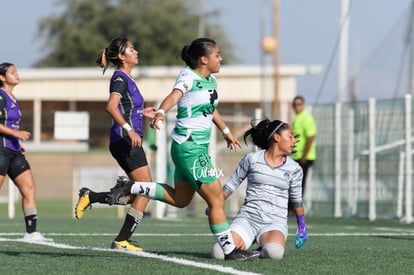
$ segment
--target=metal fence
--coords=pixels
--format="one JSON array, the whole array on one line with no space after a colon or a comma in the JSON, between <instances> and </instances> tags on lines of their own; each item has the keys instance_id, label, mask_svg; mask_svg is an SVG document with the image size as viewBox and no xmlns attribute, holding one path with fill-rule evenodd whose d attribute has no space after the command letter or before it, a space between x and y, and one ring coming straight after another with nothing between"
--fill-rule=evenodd
<instances>
[{"instance_id":1,"label":"metal fence","mask_svg":"<svg viewBox=\"0 0 414 275\"><path fill-rule=\"evenodd\" d=\"M341 103L314 105L309 108L316 120L318 131L316 139L317 145L317 158L310 172L304 201L306 210L308 215L323 217L360 217L372 220L379 219L397 219L408 223L412 222L413 193L412 186L413 177L412 166L413 151L412 147L413 139L413 105L411 95L404 98L388 100L379 100L371 99L367 101L354 103ZM254 149L252 146L247 146L237 154L228 153L220 133L213 133L215 137L210 145L213 157L222 174L222 183L232 173L243 154ZM238 113L233 110L227 110L221 113L240 139L247 128L251 119L260 117L260 113L250 110ZM240 190L228 203L228 210L235 212L243 199L244 190Z\"/></svg>"},{"instance_id":2,"label":"metal fence","mask_svg":"<svg viewBox=\"0 0 414 275\"><path fill-rule=\"evenodd\" d=\"M413 152L413 106L411 95L404 98L388 100L371 99L363 102L335 104L324 104L308 106L317 123L318 133L316 138L317 146L317 158L310 172L304 200L307 214L320 217L359 217L371 219L398 219L408 223L412 223L413 192L412 188L413 176L412 166ZM236 153L227 152L221 133L213 132L213 138L210 145L212 156L223 182L231 175L244 154L254 149L252 145L243 146L243 149ZM249 127L252 119L261 117L257 109L242 108L244 109L221 109L222 116L235 135L242 141L242 136ZM92 110L90 114L90 148L107 148L108 133L111 122L107 112ZM148 155L154 178L159 178L160 160L168 160L169 148L155 143L160 141L154 137L152 130L147 129L145 143L148 148L165 148L156 152L165 155L160 157L150 157L153 153L148 149ZM244 193L243 186L226 204L230 215L236 212L243 199ZM78 160L64 160L73 156L66 153L59 157L61 163L73 164L73 167L64 167L62 171L79 169L82 165ZM42 169L40 165L35 171L43 186L48 186L50 169ZM204 213L205 203L198 203L196 198L189 211ZM70 182L69 176L61 175L53 179L53 186ZM53 121L42 122L42 133L53 133ZM98 166L103 164L94 162L90 155L85 162L89 166ZM53 118L53 111L43 110L42 118ZM34 128L30 123L31 119L26 117L25 128L29 130ZM86 156L92 153L85 151ZM171 123L168 130L167 134L171 129ZM171 163L166 164L171 168ZM166 169L170 172L174 169ZM174 121L173 117L168 120Z\"/></svg>"},{"instance_id":3,"label":"metal fence","mask_svg":"<svg viewBox=\"0 0 414 275\"><path fill-rule=\"evenodd\" d=\"M365 102L321 105L311 107L318 127L317 141L317 160L314 165L305 196L305 200L309 214L319 216L333 216L337 217L348 216L366 217L371 220L380 219L399 219L408 223L412 223L412 183L413 179L412 164L413 152L412 148L413 136L413 104L410 95L402 99L380 100L371 99Z\"/></svg>"}]
</instances>

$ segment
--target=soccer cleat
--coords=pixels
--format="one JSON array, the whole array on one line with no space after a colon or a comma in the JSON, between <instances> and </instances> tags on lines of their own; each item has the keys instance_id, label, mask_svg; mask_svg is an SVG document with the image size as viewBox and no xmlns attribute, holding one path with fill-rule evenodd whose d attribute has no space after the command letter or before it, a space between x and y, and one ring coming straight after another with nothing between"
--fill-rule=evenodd
<instances>
[{"instance_id":1,"label":"soccer cleat","mask_svg":"<svg viewBox=\"0 0 414 275\"><path fill-rule=\"evenodd\" d=\"M53 242L53 239L49 238L45 238L41 233L36 231L31 233L26 232L23 237L23 240L29 242Z\"/></svg>"},{"instance_id":2,"label":"soccer cleat","mask_svg":"<svg viewBox=\"0 0 414 275\"><path fill-rule=\"evenodd\" d=\"M225 255L225 260L227 261L231 260L236 261L242 261L253 260L258 259L261 253L260 251L247 251L236 247L230 254Z\"/></svg>"},{"instance_id":3,"label":"soccer cleat","mask_svg":"<svg viewBox=\"0 0 414 275\"><path fill-rule=\"evenodd\" d=\"M112 250L113 249L129 251L143 251L143 248L141 247L135 242L131 240L117 241L114 240L111 245Z\"/></svg>"},{"instance_id":4,"label":"soccer cleat","mask_svg":"<svg viewBox=\"0 0 414 275\"><path fill-rule=\"evenodd\" d=\"M124 197L130 194L131 194L131 188L134 183L133 181L129 180L129 178L123 176L119 176L121 177L118 177L116 185L112 188L111 187L110 192L107 197L109 205L120 204L123 198Z\"/></svg>"},{"instance_id":5,"label":"soccer cleat","mask_svg":"<svg viewBox=\"0 0 414 275\"><path fill-rule=\"evenodd\" d=\"M78 202L75 207L75 215L76 219L80 220L83 217L85 209L89 207L92 208L92 206L90 202L89 194L91 190L87 188L81 188L79 191L79 198Z\"/></svg>"}]
</instances>

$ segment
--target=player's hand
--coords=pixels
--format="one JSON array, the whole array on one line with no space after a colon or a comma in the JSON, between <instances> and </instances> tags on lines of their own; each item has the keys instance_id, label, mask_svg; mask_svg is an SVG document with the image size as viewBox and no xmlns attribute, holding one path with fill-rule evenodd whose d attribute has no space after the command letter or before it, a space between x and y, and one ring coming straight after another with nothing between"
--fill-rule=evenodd
<instances>
[{"instance_id":1,"label":"player's hand","mask_svg":"<svg viewBox=\"0 0 414 275\"><path fill-rule=\"evenodd\" d=\"M143 114L144 116L152 119L155 115L155 113L157 109L154 107L148 107L143 109Z\"/></svg>"},{"instance_id":2,"label":"player's hand","mask_svg":"<svg viewBox=\"0 0 414 275\"><path fill-rule=\"evenodd\" d=\"M129 133L128 134L131 140L131 146L134 147L141 147L142 145L142 139L135 131L131 130L127 132Z\"/></svg>"},{"instance_id":3,"label":"player's hand","mask_svg":"<svg viewBox=\"0 0 414 275\"><path fill-rule=\"evenodd\" d=\"M304 215L299 215L301 216L297 216L297 224L298 226L296 235L295 246L298 249L300 249L306 242L308 238L308 234L304 217Z\"/></svg>"},{"instance_id":4,"label":"player's hand","mask_svg":"<svg viewBox=\"0 0 414 275\"><path fill-rule=\"evenodd\" d=\"M156 113L150 123L150 127L156 130L160 130L163 125L165 125L165 115L161 113Z\"/></svg>"},{"instance_id":5,"label":"player's hand","mask_svg":"<svg viewBox=\"0 0 414 275\"><path fill-rule=\"evenodd\" d=\"M224 136L224 137L227 143L227 147L230 151L234 151L235 152L242 147L239 141L233 136L231 132L225 135Z\"/></svg>"},{"instance_id":6,"label":"player's hand","mask_svg":"<svg viewBox=\"0 0 414 275\"><path fill-rule=\"evenodd\" d=\"M15 130L14 136L20 139L21 140L26 141L30 138L31 134L30 132L22 130L17 130L16 132Z\"/></svg>"}]
</instances>

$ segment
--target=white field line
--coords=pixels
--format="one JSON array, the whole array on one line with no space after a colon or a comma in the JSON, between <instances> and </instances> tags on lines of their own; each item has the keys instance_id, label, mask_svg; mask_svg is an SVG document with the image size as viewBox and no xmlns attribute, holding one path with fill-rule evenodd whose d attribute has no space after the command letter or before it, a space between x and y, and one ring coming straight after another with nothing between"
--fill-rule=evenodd
<instances>
[{"instance_id":1,"label":"white field line","mask_svg":"<svg viewBox=\"0 0 414 275\"><path fill-rule=\"evenodd\" d=\"M388 230L378 228L378 230L382 232L347 232L325 233L309 233L308 236L334 237L341 236L414 236L414 230L406 230L388 229L395 232L383 232ZM134 233L134 236L165 237L207 237L211 236L211 233L199 233L191 234L169 233ZM49 236L87 236L92 237L109 236L113 236L115 233L47 233L42 235ZM22 236L22 233L1 233L0 231L0 236ZM292 232L289 236L296 236Z\"/></svg>"},{"instance_id":2,"label":"white field line","mask_svg":"<svg viewBox=\"0 0 414 275\"><path fill-rule=\"evenodd\" d=\"M56 248L65 249L87 250L100 251L119 253L123 253L130 254L145 258L158 259L163 261L170 262L182 265L190 266L200 268L212 270L227 274L248 275L261 275L260 273L256 273L243 271L221 265L209 264L201 262L192 261L190 260L152 253L141 251L124 251L104 248L92 247L87 247L75 246L61 243L49 242L29 242L22 239L16 239L0 238L0 242L19 242L33 244L42 245Z\"/></svg>"}]
</instances>

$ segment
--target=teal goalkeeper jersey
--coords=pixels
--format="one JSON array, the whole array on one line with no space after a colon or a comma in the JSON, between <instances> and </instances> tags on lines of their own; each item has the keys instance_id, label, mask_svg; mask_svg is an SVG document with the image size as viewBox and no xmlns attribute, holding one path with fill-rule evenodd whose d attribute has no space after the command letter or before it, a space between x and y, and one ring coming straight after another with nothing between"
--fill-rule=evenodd
<instances>
[{"instance_id":1,"label":"teal goalkeeper jersey","mask_svg":"<svg viewBox=\"0 0 414 275\"><path fill-rule=\"evenodd\" d=\"M173 89L178 89L182 91L183 95L177 103L177 113L175 126L172 132L172 137L176 142L180 144L187 140L191 136L192 140L198 144L202 144L209 143L210 139L213 115L218 103L217 84L216 78L212 75L206 78L200 75L190 68L187 67L182 70L177 78Z\"/></svg>"}]
</instances>

